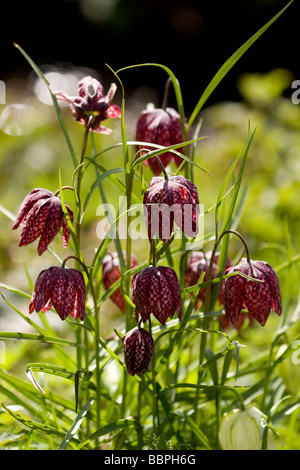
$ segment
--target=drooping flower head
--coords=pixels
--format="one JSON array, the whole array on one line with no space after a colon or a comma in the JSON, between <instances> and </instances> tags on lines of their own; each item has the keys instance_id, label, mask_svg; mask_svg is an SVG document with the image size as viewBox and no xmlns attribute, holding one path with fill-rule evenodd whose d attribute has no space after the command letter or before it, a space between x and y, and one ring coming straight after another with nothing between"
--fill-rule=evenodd
<instances>
[{"instance_id":1,"label":"drooping flower head","mask_svg":"<svg viewBox=\"0 0 300 470\"><path fill-rule=\"evenodd\" d=\"M56 98L70 103L70 107L74 118L82 124L87 126L91 118L92 120L90 126L94 132L105 134L111 134L112 130L107 128L100 123L109 118L117 118L121 116L121 109L116 105L111 104L117 88L115 84L111 84L110 88L107 95L103 96L103 88L100 82L90 76L86 76L78 83L78 92L79 96L72 97L61 91L55 92Z\"/></svg>"},{"instance_id":2,"label":"drooping flower head","mask_svg":"<svg viewBox=\"0 0 300 470\"><path fill-rule=\"evenodd\" d=\"M167 180L162 177L153 177L146 192L145 192L143 201L149 240L152 240L156 233L166 243L171 237L174 222L188 237L195 238L198 232L199 200L197 189L193 183L180 175L171 177Z\"/></svg>"},{"instance_id":3,"label":"drooping flower head","mask_svg":"<svg viewBox=\"0 0 300 470\"><path fill-rule=\"evenodd\" d=\"M47 190L37 188L32 191L26 196L21 205L12 228L17 229L21 223L22 225L19 242L19 246L25 246L31 243L40 237L38 248L38 254L41 255L47 248L61 228L63 228L63 246L66 247L70 236L70 232L64 215L61 200L51 192ZM67 204L65 204L71 221L73 220L73 212Z\"/></svg>"},{"instance_id":4,"label":"drooping flower head","mask_svg":"<svg viewBox=\"0 0 300 470\"><path fill-rule=\"evenodd\" d=\"M84 279L82 273L76 269L56 267L50 267L40 273L37 279L31 299L29 307L29 311L31 314L34 310L44 312L48 311L52 306L63 321L70 314L75 320L78 316L83 321L85 312L85 302L86 292Z\"/></svg>"},{"instance_id":5,"label":"drooping flower head","mask_svg":"<svg viewBox=\"0 0 300 470\"><path fill-rule=\"evenodd\" d=\"M143 111L138 120L136 131L136 140L160 145L165 147L184 142L180 117L180 116L176 110L168 106L166 109L158 108ZM166 152L159 155L158 157L161 161L165 168L173 159L179 167L184 159L172 152ZM162 170L155 158L151 158L144 163L148 164L155 176L160 175ZM153 147L142 146L143 149L154 150ZM183 148L180 148L176 151L183 153Z\"/></svg>"},{"instance_id":6,"label":"drooping flower head","mask_svg":"<svg viewBox=\"0 0 300 470\"><path fill-rule=\"evenodd\" d=\"M205 273L204 275L203 282L207 281L208 272L212 253L211 251L205 253L202 251L192 251L188 259L187 264L185 275L185 282L188 287L193 286L197 284L203 272ZM218 274L218 267L219 255L218 251L215 255L212 267L212 279L216 278ZM195 306L197 306L200 300L204 305L206 296L207 288L203 286L199 291L197 299ZM224 303L224 282L222 282L219 292L218 299L219 303L222 304ZM224 271L228 269L232 266L230 259L227 257Z\"/></svg>"},{"instance_id":7,"label":"drooping flower head","mask_svg":"<svg viewBox=\"0 0 300 470\"><path fill-rule=\"evenodd\" d=\"M172 318L177 310L179 320L182 320L182 303L180 285L175 271L171 268L163 266L151 266L151 265L134 275L132 279L132 299L136 307L135 314L136 322L140 315L144 324L152 313L163 326L168 318Z\"/></svg>"},{"instance_id":8,"label":"drooping flower head","mask_svg":"<svg viewBox=\"0 0 300 470\"><path fill-rule=\"evenodd\" d=\"M153 339L149 332L142 328L136 327L124 335L122 339L125 357L125 360L127 371L130 375L142 375L147 369L151 359L153 351Z\"/></svg>"},{"instance_id":9,"label":"drooping flower head","mask_svg":"<svg viewBox=\"0 0 300 470\"><path fill-rule=\"evenodd\" d=\"M102 267L102 282L105 289L108 290L115 282L121 278L121 273L120 262L118 254L116 252L112 253L109 253L104 257ZM117 288L110 296L111 300L119 307L121 311L125 312L125 300L121 290L121 288ZM137 261L136 257L132 253L131 258L131 268L137 267ZM126 254L127 253L123 252L123 257L126 265Z\"/></svg>"},{"instance_id":10,"label":"drooping flower head","mask_svg":"<svg viewBox=\"0 0 300 470\"><path fill-rule=\"evenodd\" d=\"M254 317L262 326L266 323L271 310L281 316L282 311L280 287L278 278L276 273L270 265L264 261L252 261L248 262L244 257L239 264L228 269L225 274L229 274L237 271L250 277L264 282L253 281L238 274L230 277L225 280L224 298L225 298L225 313L231 324L236 322L243 308L247 309L250 315Z\"/></svg>"}]
</instances>

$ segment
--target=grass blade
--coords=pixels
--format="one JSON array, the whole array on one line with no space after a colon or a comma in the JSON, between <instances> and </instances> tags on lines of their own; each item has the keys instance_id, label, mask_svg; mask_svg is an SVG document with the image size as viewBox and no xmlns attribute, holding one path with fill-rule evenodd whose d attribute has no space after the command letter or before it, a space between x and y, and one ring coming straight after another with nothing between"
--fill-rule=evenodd
<instances>
[{"instance_id":1,"label":"grass blade","mask_svg":"<svg viewBox=\"0 0 300 470\"><path fill-rule=\"evenodd\" d=\"M203 106L208 99L219 84L231 69L242 56L269 27L276 21L293 2L292 0L277 14L240 47L223 65L218 71L208 85L201 96L194 110L191 115L187 125L187 129L189 130L194 122Z\"/></svg>"},{"instance_id":2,"label":"grass blade","mask_svg":"<svg viewBox=\"0 0 300 470\"><path fill-rule=\"evenodd\" d=\"M34 71L43 82L49 91L51 96L56 113L66 141L73 163L75 169L77 168L78 164L76 156L69 136L62 116L55 94L51 91L50 84L42 72L39 68L26 52L18 44L14 43L14 45L21 53L30 65Z\"/></svg>"}]
</instances>

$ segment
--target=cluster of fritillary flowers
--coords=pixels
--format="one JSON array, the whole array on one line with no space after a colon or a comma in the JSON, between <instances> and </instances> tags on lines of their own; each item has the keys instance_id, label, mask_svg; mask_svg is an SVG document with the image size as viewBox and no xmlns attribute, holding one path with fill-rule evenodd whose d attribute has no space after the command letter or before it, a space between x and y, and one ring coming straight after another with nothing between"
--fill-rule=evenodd
<instances>
[{"instance_id":1,"label":"cluster of fritillary flowers","mask_svg":"<svg viewBox=\"0 0 300 470\"><path fill-rule=\"evenodd\" d=\"M151 316L163 325L177 313L179 321L184 317L180 284L175 270L167 266L156 265L155 246L157 237L165 244L169 242L175 226L187 237L194 239L198 235L199 199L196 184L181 175L168 176L165 168L174 163L179 171L184 161L179 154L184 151L180 148L176 154L166 150L157 157L144 160L154 174L143 197L144 212L152 263L132 276L131 286L135 320L137 325L123 336L123 346L127 370L130 375L141 375L145 373L151 361L154 345L151 330ZM248 255L235 267L230 259L226 259L223 278L219 285L217 300L225 313L220 320L224 329L231 325L240 330L247 315L252 325L255 320L263 326L272 310L281 316L281 297L278 277L272 267L264 261L252 261ZM40 256L45 252L60 230L62 230L63 246L67 246L71 234L59 194L37 187L26 196L19 210L13 229L21 228L19 246L25 246L39 239L37 251ZM46 312L53 307L63 321L70 315L84 321L86 296L85 282L82 272L76 269L66 268L64 261L61 267L53 266L42 271L37 278L28 311ZM106 119L121 117L120 107L111 104L117 87L113 83L105 96L100 82L89 76L79 81L78 96L72 97L61 91L56 92L57 99L69 102L75 120L85 126L87 130L105 134L113 132L102 124ZM165 147L183 143L184 139L181 118L175 109L168 107L143 111L138 120L136 129L137 151L145 155L152 149L150 143ZM220 274L218 270L219 252L192 251L188 257L185 274L185 283L187 287L197 286L200 278L204 282L215 280ZM110 298L123 313L126 309L126 303L120 287L115 284L121 282L122 274L118 252L108 252L102 262L102 283ZM213 285L200 288L194 308L205 305L207 296L213 293ZM129 265L131 269L138 268L137 258L132 253ZM73 223L73 211L65 204L69 222ZM149 322L149 332L140 325ZM127 266L126 254L122 255Z\"/></svg>"},{"instance_id":2,"label":"cluster of fritillary flowers","mask_svg":"<svg viewBox=\"0 0 300 470\"><path fill-rule=\"evenodd\" d=\"M63 235L63 246L67 247L70 236L70 232L59 195L59 192L53 193L46 189L36 188L24 198L12 228L16 229L21 225L21 230L19 242L20 247L25 246L39 239L37 254L42 255L47 249L61 228ZM45 312L53 307L61 319L65 320L70 314L74 319L84 320L85 311L86 289L83 274L79 270L65 268L65 261L61 267L53 266L41 272L37 279L29 306L29 312L38 311ZM56 92L57 99L69 102L74 118L86 127L95 132L106 134L111 134L111 130L102 125L103 120L120 117L121 111L119 107L111 104L116 90L116 85L112 84L107 95L103 96L103 89L102 84L88 75L78 83L78 96L72 98L61 91ZM65 205L71 224L73 221L73 211L66 203Z\"/></svg>"}]
</instances>

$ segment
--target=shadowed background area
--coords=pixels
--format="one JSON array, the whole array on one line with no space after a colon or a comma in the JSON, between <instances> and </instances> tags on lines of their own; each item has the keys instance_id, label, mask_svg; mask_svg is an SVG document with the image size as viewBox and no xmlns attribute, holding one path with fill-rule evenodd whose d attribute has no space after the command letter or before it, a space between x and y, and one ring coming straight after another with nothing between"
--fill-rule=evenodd
<instances>
[{"instance_id":1,"label":"shadowed background area","mask_svg":"<svg viewBox=\"0 0 300 470\"><path fill-rule=\"evenodd\" d=\"M45 6L37 2L6 2L2 8L2 18L10 23L8 28L2 28L0 33L1 53L0 78L4 80L12 73L29 69L22 56L12 46L13 42L19 43L38 64L68 63L77 66L91 67L103 74L108 73L105 62L115 70L126 65L148 62L157 62L169 66L180 81L187 106L191 105L219 68L233 52L289 2L282 0L232 0L225 2L218 0L205 1L159 0L142 1L138 0L54 0ZM235 67L211 99L239 99L236 89L236 79L242 72L267 71L275 67L287 68L297 75L299 67L295 59L297 32L296 1L281 18L258 42ZM153 83L153 73L159 86L164 87L165 75L149 69L138 72L128 72L128 87L133 89L142 84L148 85Z\"/></svg>"}]
</instances>

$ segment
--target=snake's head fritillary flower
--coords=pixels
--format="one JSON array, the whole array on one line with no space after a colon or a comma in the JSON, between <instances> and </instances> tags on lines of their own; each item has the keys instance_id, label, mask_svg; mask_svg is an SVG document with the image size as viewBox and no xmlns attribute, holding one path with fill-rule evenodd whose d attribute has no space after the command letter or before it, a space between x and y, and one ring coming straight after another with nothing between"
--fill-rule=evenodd
<instances>
[{"instance_id":1,"label":"snake's head fritillary flower","mask_svg":"<svg viewBox=\"0 0 300 470\"><path fill-rule=\"evenodd\" d=\"M117 281L121 278L121 270L119 257L117 252L113 253L109 253L104 257L102 267L102 282L105 289L107 290ZM121 311L125 312L125 300L121 290L121 288L117 288L110 296L111 300L119 307ZM136 257L132 253L130 263L131 261L131 268L137 267L137 261ZM123 252L123 257L126 266L126 254L127 253Z\"/></svg>"},{"instance_id":2,"label":"snake's head fritillary flower","mask_svg":"<svg viewBox=\"0 0 300 470\"><path fill-rule=\"evenodd\" d=\"M198 192L195 184L180 175L166 179L162 177L153 177L151 180L147 190L144 194L143 201L149 240L153 239L156 234L166 243L171 237L174 222L188 237L195 238L198 232L199 202Z\"/></svg>"},{"instance_id":3,"label":"snake's head fritillary flower","mask_svg":"<svg viewBox=\"0 0 300 470\"><path fill-rule=\"evenodd\" d=\"M137 375L141 376L147 369L151 359L153 351L153 339L149 332L142 328L136 327L124 335L122 339L125 357L125 360L127 371L130 375Z\"/></svg>"},{"instance_id":4,"label":"snake's head fritillary flower","mask_svg":"<svg viewBox=\"0 0 300 470\"><path fill-rule=\"evenodd\" d=\"M90 123L90 128L95 132L105 134L111 134L112 130L107 128L101 124L105 120L111 118L119 118L121 115L121 109L116 105L111 104L117 88L115 84L111 84L110 88L106 96L103 95L103 88L100 82L90 76L87 76L79 81L78 88L78 96L71 97L62 91L56 91L55 94L57 99L70 103L70 107L75 120L86 126Z\"/></svg>"},{"instance_id":5,"label":"snake's head fritillary flower","mask_svg":"<svg viewBox=\"0 0 300 470\"><path fill-rule=\"evenodd\" d=\"M51 267L39 273L34 289L29 306L29 312L37 311L46 312L52 307L54 308L62 320L65 320L68 315L71 315L75 320L78 316L83 321L85 312L85 302L86 292L84 279L82 273L75 269L69 268Z\"/></svg>"},{"instance_id":6,"label":"snake's head fritillary flower","mask_svg":"<svg viewBox=\"0 0 300 470\"><path fill-rule=\"evenodd\" d=\"M247 309L250 315L256 319L262 326L266 323L271 310L281 316L282 311L280 287L278 278L276 273L270 265L264 261L252 261L248 262L244 257L239 264L228 269L225 274L237 272L256 279L259 281L248 279L238 274L230 277L226 278L224 291L225 303L225 313L230 322L234 324L237 320L243 308Z\"/></svg>"},{"instance_id":7,"label":"snake's head fritillary flower","mask_svg":"<svg viewBox=\"0 0 300 470\"><path fill-rule=\"evenodd\" d=\"M160 145L166 147L183 142L183 136L180 116L176 110L168 106L166 109L156 108L149 110L144 110L138 119L136 131L136 140ZM180 166L183 160L180 156L170 152L166 152L157 156L161 161L165 168L173 159L178 166ZM151 158L145 162L151 169L154 175L156 176L160 175L162 170L155 158ZM153 150L153 148L143 145L142 149ZM180 148L176 151L183 153L183 148Z\"/></svg>"},{"instance_id":8,"label":"snake's head fritillary flower","mask_svg":"<svg viewBox=\"0 0 300 470\"><path fill-rule=\"evenodd\" d=\"M133 301L136 307L135 315L137 322L140 314L143 322L146 322L150 314L153 314L160 323L164 325L168 318L172 318L177 310L179 320L182 320L182 303L180 285L175 271L171 268L163 266L149 266L132 277L132 295Z\"/></svg>"},{"instance_id":9,"label":"snake's head fritillary flower","mask_svg":"<svg viewBox=\"0 0 300 470\"><path fill-rule=\"evenodd\" d=\"M51 192L47 190L37 188L32 191L26 196L21 205L12 228L17 229L21 223L22 225L19 242L19 246L25 246L31 243L40 237L38 248L38 254L41 255L47 248L61 228L63 228L63 246L66 247L70 236L70 232L64 215L61 200ZM67 204L65 204L71 221L73 221L73 212Z\"/></svg>"},{"instance_id":10,"label":"snake's head fritillary flower","mask_svg":"<svg viewBox=\"0 0 300 470\"><path fill-rule=\"evenodd\" d=\"M196 285L198 282L203 272L204 274L203 282L206 282L212 253L211 251L205 253L202 251L195 251L190 254L188 259L187 264L185 275L185 282L188 287ZM215 255L212 267L212 279L216 278L218 274L218 267L219 255L218 251ZM199 290L199 292L196 303L196 307L200 301L204 304L206 296L207 289L208 288L204 287ZM218 300L221 305L224 303L224 282L222 282L221 286L219 291ZM230 268L232 265L229 257L227 257L224 271Z\"/></svg>"}]
</instances>

